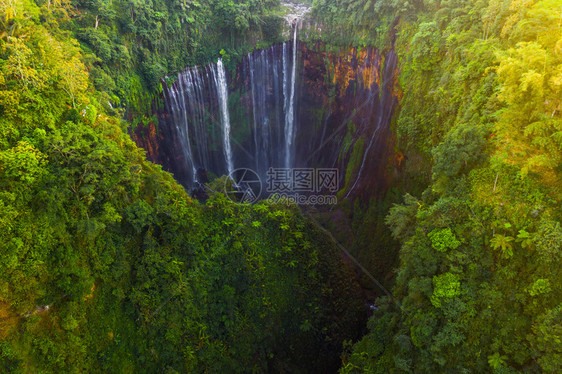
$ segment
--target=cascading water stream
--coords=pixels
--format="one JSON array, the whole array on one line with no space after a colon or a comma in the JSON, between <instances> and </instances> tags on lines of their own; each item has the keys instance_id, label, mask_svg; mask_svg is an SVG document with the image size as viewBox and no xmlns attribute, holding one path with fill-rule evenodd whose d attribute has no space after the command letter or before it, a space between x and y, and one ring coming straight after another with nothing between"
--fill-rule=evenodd
<instances>
[{"instance_id":1,"label":"cascading water stream","mask_svg":"<svg viewBox=\"0 0 562 374\"><path fill-rule=\"evenodd\" d=\"M295 23L293 42L293 55L290 92L288 88L284 90L287 95L285 100L286 104L285 117L285 168L291 168L293 165L293 155L294 151L293 148L295 136L295 121L294 104L295 100L296 78L297 52L297 35L298 27Z\"/></svg>"},{"instance_id":2,"label":"cascading water stream","mask_svg":"<svg viewBox=\"0 0 562 374\"><path fill-rule=\"evenodd\" d=\"M222 60L219 59L215 67L215 79L219 100L221 115L221 120L223 131L223 144L228 174L231 175L234 170L234 168L230 136L231 128L228 104L228 92L225 69Z\"/></svg>"},{"instance_id":3,"label":"cascading water stream","mask_svg":"<svg viewBox=\"0 0 562 374\"><path fill-rule=\"evenodd\" d=\"M287 122L286 113L288 113L289 104L290 96L288 79L289 69L287 61L288 59L288 45L285 41L283 44L283 55L282 59L283 67L283 91L284 105L283 105L285 117L284 120L285 126Z\"/></svg>"},{"instance_id":4,"label":"cascading water stream","mask_svg":"<svg viewBox=\"0 0 562 374\"><path fill-rule=\"evenodd\" d=\"M249 112L252 143L246 143L245 147L252 150L252 159L247 161L245 167L252 167L262 177L266 179L268 168L282 168L286 166L287 150L294 151L288 145L290 128L294 128L294 102L296 98L294 92L291 102L291 91L296 91L296 74L293 80L290 73L297 70L291 65L293 61L297 61L291 57L291 41L278 45L274 45L267 49L255 51L249 54L244 61L242 75L249 78L246 82L244 94L249 103ZM286 115L289 111L293 112L290 116Z\"/></svg>"},{"instance_id":5,"label":"cascading water stream","mask_svg":"<svg viewBox=\"0 0 562 374\"><path fill-rule=\"evenodd\" d=\"M256 170L260 169L258 133L259 132L258 119L256 110L257 110L255 90L254 91L255 83L255 79L254 72L255 72L252 54L248 54L248 59L250 78L251 93L252 101L253 122L254 128L253 126L254 137L253 135L254 144L254 158L256 166Z\"/></svg>"},{"instance_id":6,"label":"cascading water stream","mask_svg":"<svg viewBox=\"0 0 562 374\"><path fill-rule=\"evenodd\" d=\"M177 81L168 88L165 82L164 95L172 118L177 140L181 149L185 169L183 182L190 187L198 184L198 174L201 170L213 172L219 174L232 172L234 168L233 158L230 138L231 134L231 127L228 106L228 89L225 70L223 63L220 59L216 64L211 64L202 68L194 67L188 68L178 74ZM219 138L223 140L220 145L214 141ZM218 158L218 153L222 151L223 159Z\"/></svg>"},{"instance_id":7,"label":"cascading water stream","mask_svg":"<svg viewBox=\"0 0 562 374\"><path fill-rule=\"evenodd\" d=\"M198 159L199 159L203 168L207 168L209 164L208 155L208 142L205 133L203 108L198 104L203 101L201 90L202 85L198 68L196 67L186 72L182 77L187 82L187 101L189 110L193 117L193 124L194 136L197 141L196 147Z\"/></svg>"},{"instance_id":8,"label":"cascading water stream","mask_svg":"<svg viewBox=\"0 0 562 374\"><path fill-rule=\"evenodd\" d=\"M178 132L180 140L188 168L192 174L191 178L196 179L196 169L193 160L193 156L190 142L189 127L187 112L186 102L184 94L185 90L185 82L182 75L179 75L178 79L179 89L170 91L171 95L172 110L175 120L176 131Z\"/></svg>"}]
</instances>

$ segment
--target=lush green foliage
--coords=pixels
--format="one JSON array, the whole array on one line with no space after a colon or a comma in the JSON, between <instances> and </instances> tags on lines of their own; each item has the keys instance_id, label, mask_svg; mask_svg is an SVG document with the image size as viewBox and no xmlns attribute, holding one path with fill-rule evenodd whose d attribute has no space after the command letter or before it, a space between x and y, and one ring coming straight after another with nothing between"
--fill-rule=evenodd
<instances>
[{"instance_id":1,"label":"lush green foliage","mask_svg":"<svg viewBox=\"0 0 562 374\"><path fill-rule=\"evenodd\" d=\"M308 223L296 208L264 202L254 206L234 204L220 194L213 195L205 205L192 201L170 175L144 160L144 155L127 136L124 123L105 104L112 93L96 90L100 79L111 82L99 71L129 59L122 44L106 39L110 33L100 33L103 21L123 14L114 8L129 5L137 28L130 32L148 43L154 35L144 35L146 28L155 31L139 8L152 2L80 2L82 6L100 10L98 27L90 30L97 56L109 59L104 62L91 62L92 52L84 52L69 32L61 29L76 10L65 2L51 1L38 5L30 0L0 1L0 313L0 372L219 372L335 370L343 341L358 338L365 309L357 286L334 244ZM78 22L94 22L96 13L86 13ZM244 9L245 3L228 3L224 6Z\"/></svg>"},{"instance_id":2,"label":"lush green foliage","mask_svg":"<svg viewBox=\"0 0 562 374\"><path fill-rule=\"evenodd\" d=\"M202 205L191 200L169 175L144 160L144 155L128 138L116 107L122 104L144 114L150 104L150 91L164 74L219 56L232 63L258 33L273 41L279 31L279 20L269 13L276 1L198 1L1 0L0 11L0 372L200 372L297 371L325 372L335 368L342 343L357 338L363 310L355 283L333 244L305 220L296 208L264 202L254 206L233 204L219 192ZM369 333L344 353L343 373L364 372L498 372L562 372L562 230L560 157L562 118L562 9L558 0L419 1L411 0L345 1L315 0L315 15L322 21L324 37L334 43L395 47L402 59L401 85L405 93L396 126L399 145L411 161L405 175L426 175L427 189L419 196L406 195L404 203L393 207L386 219L394 238L402 243L393 299L378 299L378 310L369 322ZM369 248L372 235L379 237L380 222L355 228L359 248ZM383 214L376 202L355 211L367 224Z\"/></svg>"},{"instance_id":3,"label":"lush green foliage","mask_svg":"<svg viewBox=\"0 0 562 374\"><path fill-rule=\"evenodd\" d=\"M401 307L380 300L381 307L370 323L371 332L347 354L342 372L403 372L425 373L448 372L561 372L562 343L560 312L562 299L561 254L560 162L561 148L558 141L562 124L562 24L562 7L557 0L422 1L400 1L338 2L317 0L315 12L329 24L357 27L353 42L358 43L362 40L382 46L394 45L402 59L400 82L405 94L396 127L399 145L411 160L426 160L411 163L406 172L417 176L426 163L429 187L417 199L407 194L405 204L394 206L387 219L394 236L402 241L401 258L394 293Z\"/></svg>"},{"instance_id":4,"label":"lush green foliage","mask_svg":"<svg viewBox=\"0 0 562 374\"><path fill-rule=\"evenodd\" d=\"M97 89L110 93L113 107L126 106L132 119L151 114L151 94L158 93L161 79L167 75L172 75L185 67L208 62L222 56L228 66L240 56L252 49L257 41L261 39L272 41L279 37L282 22L275 14L278 4L278 0L247 0L241 1L219 0L198 1L186 0L143 1L133 0L116 1L110 0L71 0L72 7L66 10L73 16L60 26L73 31L85 52L84 59ZM48 3L52 0L43 0Z\"/></svg>"},{"instance_id":5,"label":"lush green foliage","mask_svg":"<svg viewBox=\"0 0 562 374\"><path fill-rule=\"evenodd\" d=\"M419 8L423 7L423 1L417 0L313 0L313 13L322 24L321 38L335 44L354 45L358 47L373 46L383 49L391 44L388 33L392 30L395 23L401 16L410 17Z\"/></svg>"}]
</instances>

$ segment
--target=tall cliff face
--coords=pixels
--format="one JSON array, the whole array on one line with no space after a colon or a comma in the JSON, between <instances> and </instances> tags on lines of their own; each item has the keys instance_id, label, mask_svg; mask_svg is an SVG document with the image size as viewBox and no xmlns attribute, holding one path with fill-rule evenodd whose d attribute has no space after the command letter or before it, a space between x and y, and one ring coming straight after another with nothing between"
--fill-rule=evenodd
<instances>
[{"instance_id":1,"label":"tall cliff face","mask_svg":"<svg viewBox=\"0 0 562 374\"><path fill-rule=\"evenodd\" d=\"M397 85L398 68L396 54L392 51L382 54L374 49L343 48L335 52L327 52L325 45L317 44L310 46L303 45L302 52L303 59L301 92L298 118L303 125L299 127L302 139L297 158L308 164L318 167L332 165L340 170L342 195L347 197L359 195L365 191L373 192L378 188L386 188L389 176L386 170L392 150L391 121L398 106L400 92Z\"/></svg>"},{"instance_id":2,"label":"tall cliff face","mask_svg":"<svg viewBox=\"0 0 562 374\"><path fill-rule=\"evenodd\" d=\"M397 86L398 67L396 54L391 50L383 54L375 49L342 48L332 51L322 43L311 44L289 42L261 50L257 50L245 57L228 80L230 128L230 138L234 168L250 168L263 177L268 167L300 167L337 168L340 173L340 197L355 197L366 193L370 195L387 187L390 176L388 172L392 153L391 121L398 105L400 92ZM227 172L218 94L211 67L185 69L171 87L164 87L164 108L158 111L159 125L138 126L133 133L134 141L146 150L149 158L174 174L177 180L189 189L193 184L192 172L193 164L188 157L194 157L197 169L219 175ZM179 118L174 106L184 108L186 117ZM191 156L186 153L186 140L191 148Z\"/></svg>"}]
</instances>

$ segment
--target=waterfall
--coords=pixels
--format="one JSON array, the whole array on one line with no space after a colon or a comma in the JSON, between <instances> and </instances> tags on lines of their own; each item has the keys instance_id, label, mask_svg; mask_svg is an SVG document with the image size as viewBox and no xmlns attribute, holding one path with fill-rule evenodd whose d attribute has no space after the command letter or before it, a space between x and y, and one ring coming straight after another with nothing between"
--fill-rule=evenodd
<instances>
[{"instance_id":1,"label":"waterfall","mask_svg":"<svg viewBox=\"0 0 562 374\"><path fill-rule=\"evenodd\" d=\"M230 121L228 105L228 91L224 66L221 59L219 59L216 65L215 81L219 99L223 132L223 141L224 153L228 172L230 176L234 170L230 136L231 129L230 128Z\"/></svg>"},{"instance_id":2,"label":"waterfall","mask_svg":"<svg viewBox=\"0 0 562 374\"><path fill-rule=\"evenodd\" d=\"M285 167L290 169L293 165L293 147L295 135L295 120L294 107L296 83L297 48L297 33L298 27L296 23L295 26L293 41L293 56L292 63L291 84L290 91L285 87L285 80L284 83L284 91L286 94L291 93L285 96L285 101L286 105L285 110ZM284 52L284 60L287 58Z\"/></svg>"},{"instance_id":3,"label":"waterfall","mask_svg":"<svg viewBox=\"0 0 562 374\"><path fill-rule=\"evenodd\" d=\"M284 119L285 123L285 129L287 121L286 114L288 111L290 97L289 96L289 90L288 92L289 86L288 79L289 69L287 61L288 59L288 45L285 41L283 44L283 55L282 59L283 67L283 87L284 107L283 105L285 117Z\"/></svg>"},{"instance_id":4,"label":"waterfall","mask_svg":"<svg viewBox=\"0 0 562 374\"><path fill-rule=\"evenodd\" d=\"M194 164L190 140L190 135L186 102L184 94L185 81L183 75L179 74L178 81L179 89L173 89L169 91L171 108L175 126L187 166L188 169L191 173L191 178L195 181L196 175L196 169Z\"/></svg>"},{"instance_id":5,"label":"waterfall","mask_svg":"<svg viewBox=\"0 0 562 374\"><path fill-rule=\"evenodd\" d=\"M165 86L164 95L169 108L176 138L181 150L184 171L179 172L186 175L184 183L190 187L197 183L197 174L202 171L209 171L216 175L234 172L234 157L238 166L255 170L265 182L269 168L291 168L294 163L296 124L295 102L297 97L297 27L295 24L293 40L250 53L244 61L243 85L233 89L238 92L238 100L247 104L237 108L238 114L232 124L228 106L229 89L223 62L220 58L217 63L202 67L190 67L179 73L177 81L170 87ZM239 144L234 142L233 133L238 134L247 134ZM240 110L246 110L247 125L240 122ZM237 147L236 155L232 148L234 143Z\"/></svg>"},{"instance_id":6,"label":"waterfall","mask_svg":"<svg viewBox=\"0 0 562 374\"><path fill-rule=\"evenodd\" d=\"M366 191L373 191L385 186L384 172L389 158L388 144L390 125L398 100L394 87L398 60L395 52L389 51L382 55L374 49L364 51L354 50L351 55L319 52L302 47L303 64L299 65L299 49L298 35L301 30L296 23L292 29L292 40L252 52L245 56L227 85L225 68L222 59L213 64L185 69L171 86L164 84L163 91L166 110L159 114L162 133L156 133L155 137L166 137L166 147L149 148L167 168L185 186L190 189L208 181L207 172L212 177L232 173L234 167L252 169L258 174L264 188L272 187L270 168L339 169L339 189L345 187L343 198L354 198ZM325 59L330 59L330 66L338 67L333 80L325 81ZM351 164L351 158L360 144L365 145L358 161ZM291 182L291 176L283 174L280 178L288 178L284 183ZM228 112L230 98L232 111ZM277 183L277 189L286 188Z\"/></svg>"},{"instance_id":7,"label":"waterfall","mask_svg":"<svg viewBox=\"0 0 562 374\"><path fill-rule=\"evenodd\" d=\"M260 50L250 53L245 61L246 73L249 77L249 83L246 88L248 95L251 99L252 135L253 144L248 144L253 150L253 165L260 176L265 177L268 167L287 168L293 167L294 161L296 127L295 120L295 108L297 77L297 27L295 26L293 40L264 50Z\"/></svg>"},{"instance_id":8,"label":"waterfall","mask_svg":"<svg viewBox=\"0 0 562 374\"><path fill-rule=\"evenodd\" d=\"M253 149L251 160L247 160L247 167L253 168L261 177L265 178L269 167L281 168L285 166L286 114L289 98L287 92L290 69L290 61L287 57L288 43L272 45L269 49L255 51L249 54L244 62L244 74L249 78L245 86L245 96L249 102L248 114L252 137L252 142L245 144L249 149Z\"/></svg>"},{"instance_id":9,"label":"waterfall","mask_svg":"<svg viewBox=\"0 0 562 374\"><path fill-rule=\"evenodd\" d=\"M252 100L253 124L254 155L256 170L260 170L260 147L258 137L259 132L257 108L256 90L255 66L252 54L248 54L248 59L250 79L250 88Z\"/></svg>"},{"instance_id":10,"label":"waterfall","mask_svg":"<svg viewBox=\"0 0 562 374\"><path fill-rule=\"evenodd\" d=\"M209 164L208 155L208 143L206 135L205 137L204 114L204 110L199 103L203 103L202 83L197 66L192 69L187 71L182 75L180 76L180 80L184 80L187 86L182 88L182 89L187 95L188 108L193 117L193 123L194 137L198 141L194 145L197 151L197 155L202 167L207 168Z\"/></svg>"},{"instance_id":11,"label":"waterfall","mask_svg":"<svg viewBox=\"0 0 562 374\"><path fill-rule=\"evenodd\" d=\"M163 132L169 131L167 147L159 150L164 154L159 160L172 165L169 169L184 186L192 188L207 181L206 174L219 176L232 173L236 162L236 167L251 169L258 174L264 186L269 186L269 168L337 168L340 172L340 188L352 155L361 138L364 145L363 153L346 181L344 198L354 198L367 188L375 188L385 182L377 177L384 172L387 145L382 142L388 138L389 127L398 100L393 92L397 58L394 52L386 52L383 58L375 49L365 52L356 51L352 57L334 55L330 57L340 70L334 82L327 83L314 64L323 64L321 60L307 49L303 49L305 63L299 68L298 26L294 24L292 40L248 53L227 85L225 68L222 60L206 66L188 68L178 74L178 79L170 87L163 85L166 110L159 119L171 125L162 127ZM229 112L229 97L234 104ZM303 68L302 79L298 71Z\"/></svg>"},{"instance_id":12,"label":"waterfall","mask_svg":"<svg viewBox=\"0 0 562 374\"><path fill-rule=\"evenodd\" d=\"M228 108L228 90L225 69L223 63L220 59L216 64L211 64L205 67L191 67L184 70L179 73L176 81L168 88L167 84L163 83L164 94L171 117L176 138L180 148L183 162L182 183L190 187L198 184L197 175L200 170L211 171L216 174L231 173L234 167L230 136L231 132L230 118ZM222 144L217 144L215 139L222 139ZM218 156L222 153L222 158Z\"/></svg>"}]
</instances>

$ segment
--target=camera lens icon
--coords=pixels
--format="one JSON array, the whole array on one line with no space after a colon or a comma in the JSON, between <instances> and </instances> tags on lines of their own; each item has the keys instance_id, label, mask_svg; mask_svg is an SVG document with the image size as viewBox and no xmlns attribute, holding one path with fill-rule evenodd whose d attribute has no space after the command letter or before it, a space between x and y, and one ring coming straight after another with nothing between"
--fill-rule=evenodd
<instances>
[{"instance_id":1,"label":"camera lens icon","mask_svg":"<svg viewBox=\"0 0 562 374\"><path fill-rule=\"evenodd\" d=\"M226 196L232 201L236 203L245 203L252 204L259 200L262 190L262 183L258 174L253 170L245 168L240 168L233 171L229 174L229 178L225 182L224 191Z\"/></svg>"}]
</instances>

